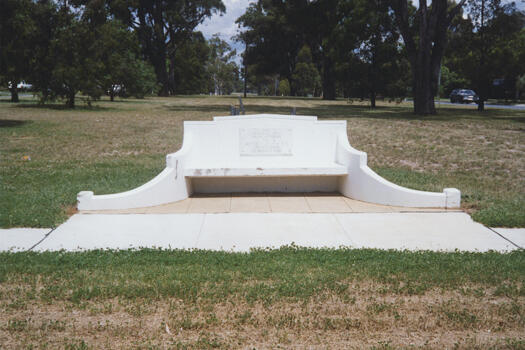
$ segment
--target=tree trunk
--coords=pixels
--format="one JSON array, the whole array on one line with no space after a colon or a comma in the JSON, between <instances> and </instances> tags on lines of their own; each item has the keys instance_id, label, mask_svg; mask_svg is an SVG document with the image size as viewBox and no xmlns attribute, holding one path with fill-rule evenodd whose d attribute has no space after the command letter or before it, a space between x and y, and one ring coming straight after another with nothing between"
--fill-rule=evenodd
<instances>
[{"instance_id":1,"label":"tree trunk","mask_svg":"<svg viewBox=\"0 0 525 350\"><path fill-rule=\"evenodd\" d=\"M19 101L18 89L17 86L18 82L13 82L12 80L10 89L11 95L11 102L16 103L20 102Z\"/></svg>"},{"instance_id":2,"label":"tree trunk","mask_svg":"<svg viewBox=\"0 0 525 350\"><path fill-rule=\"evenodd\" d=\"M162 58L158 60L157 59L155 63L154 61L155 70L157 77L158 80L161 85L161 89L159 91L158 96L169 96L169 81L168 72L166 68L166 64L164 59Z\"/></svg>"},{"instance_id":3,"label":"tree trunk","mask_svg":"<svg viewBox=\"0 0 525 350\"><path fill-rule=\"evenodd\" d=\"M110 92L110 101L113 102L114 102L114 95L115 95L113 86L112 85Z\"/></svg>"},{"instance_id":4,"label":"tree trunk","mask_svg":"<svg viewBox=\"0 0 525 350\"><path fill-rule=\"evenodd\" d=\"M420 115L424 115L435 114L436 112L434 101L434 95L432 89L427 82L423 79L419 78L415 83L414 100L414 113Z\"/></svg>"},{"instance_id":5,"label":"tree trunk","mask_svg":"<svg viewBox=\"0 0 525 350\"><path fill-rule=\"evenodd\" d=\"M75 108L75 93L76 92L72 91L68 93L66 105L69 108Z\"/></svg>"},{"instance_id":6,"label":"tree trunk","mask_svg":"<svg viewBox=\"0 0 525 350\"><path fill-rule=\"evenodd\" d=\"M335 74L333 64L330 58L325 56L323 59L323 77L322 81L323 89L323 100L336 100L335 78Z\"/></svg>"},{"instance_id":7,"label":"tree trunk","mask_svg":"<svg viewBox=\"0 0 525 350\"><path fill-rule=\"evenodd\" d=\"M478 106L478 111L482 113L485 109L484 106L484 102L487 97L487 85L488 85L486 77L485 57L486 55L486 45L484 35L485 28L484 27L485 0L482 0L481 11L481 27L479 31L481 36L481 45L480 50L481 48L480 65L481 85L482 85L479 97Z\"/></svg>"},{"instance_id":8,"label":"tree trunk","mask_svg":"<svg viewBox=\"0 0 525 350\"><path fill-rule=\"evenodd\" d=\"M176 65L175 58L175 53L172 53L169 61L170 61L168 77L169 78L168 83L169 83L168 90L170 95L174 95L175 93L175 69Z\"/></svg>"},{"instance_id":9,"label":"tree trunk","mask_svg":"<svg viewBox=\"0 0 525 350\"><path fill-rule=\"evenodd\" d=\"M414 113L420 115L425 115L436 114L434 99L439 71L434 68L431 62L431 52L429 48L428 50L421 50L418 54L417 63L413 67L413 87L414 109Z\"/></svg>"},{"instance_id":10,"label":"tree trunk","mask_svg":"<svg viewBox=\"0 0 525 350\"><path fill-rule=\"evenodd\" d=\"M374 48L372 52L372 60L369 72L370 95L370 107L372 108L376 108L376 59L375 48L377 44L374 44Z\"/></svg>"},{"instance_id":11,"label":"tree trunk","mask_svg":"<svg viewBox=\"0 0 525 350\"><path fill-rule=\"evenodd\" d=\"M396 16L396 20L405 44L413 74L414 113L420 115L436 114L434 97L437 91L437 84L441 62L447 43L447 32L454 17L458 15L466 0L461 0L454 6L449 9L447 0L432 0L430 10L426 0L419 0L419 7L416 14L416 18L412 18L408 10L408 0L396 0L392 5ZM415 35L416 31L415 22L418 22L418 36ZM412 21L416 19L420 21Z\"/></svg>"},{"instance_id":12,"label":"tree trunk","mask_svg":"<svg viewBox=\"0 0 525 350\"><path fill-rule=\"evenodd\" d=\"M370 107L372 108L376 108L376 92L372 89L370 92Z\"/></svg>"},{"instance_id":13,"label":"tree trunk","mask_svg":"<svg viewBox=\"0 0 525 350\"><path fill-rule=\"evenodd\" d=\"M243 91L243 95L245 99L247 96L247 73L246 64L244 67L244 74Z\"/></svg>"},{"instance_id":14,"label":"tree trunk","mask_svg":"<svg viewBox=\"0 0 525 350\"><path fill-rule=\"evenodd\" d=\"M476 109L480 112L483 112L485 110L484 105L484 100L481 98L480 97L478 104L478 108Z\"/></svg>"}]
</instances>

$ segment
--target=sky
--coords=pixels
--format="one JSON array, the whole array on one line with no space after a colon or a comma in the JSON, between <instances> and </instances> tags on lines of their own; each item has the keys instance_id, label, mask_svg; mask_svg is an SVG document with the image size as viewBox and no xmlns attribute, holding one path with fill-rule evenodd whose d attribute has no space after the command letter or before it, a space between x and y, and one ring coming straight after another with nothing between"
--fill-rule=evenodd
<instances>
[{"instance_id":1,"label":"sky","mask_svg":"<svg viewBox=\"0 0 525 350\"><path fill-rule=\"evenodd\" d=\"M243 14L250 3L255 2L255 0L222 0L226 8L226 13L222 15L215 14L210 18L206 19L203 23L196 28L196 30L201 31L206 38L211 38L214 34L218 34L221 38L226 41L237 50L238 55L244 50L242 44L234 42L231 38L238 33L239 29L237 24L235 23L236 19ZM525 10L525 2L520 0L515 1L519 9ZM239 55L236 61L240 62L240 56ZM512 2L509 0L503 0L503 2Z\"/></svg>"},{"instance_id":2,"label":"sky","mask_svg":"<svg viewBox=\"0 0 525 350\"><path fill-rule=\"evenodd\" d=\"M213 15L212 17L207 19L195 29L202 32L206 39L211 38L214 34L218 34L220 38L228 42L233 47L236 49L238 54L244 50L243 45L239 43L234 42L231 38L239 32L238 26L235 22L237 18L244 14L246 9L250 3L255 2L254 0L222 0L226 8L226 12L221 16L217 14Z\"/></svg>"}]
</instances>

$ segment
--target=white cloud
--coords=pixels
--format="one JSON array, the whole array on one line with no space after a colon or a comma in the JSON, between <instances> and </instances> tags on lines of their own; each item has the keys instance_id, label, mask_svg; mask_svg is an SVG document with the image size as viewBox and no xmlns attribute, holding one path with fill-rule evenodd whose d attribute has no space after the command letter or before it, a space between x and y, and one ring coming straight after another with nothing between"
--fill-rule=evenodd
<instances>
[{"instance_id":1,"label":"white cloud","mask_svg":"<svg viewBox=\"0 0 525 350\"><path fill-rule=\"evenodd\" d=\"M231 42L231 37L238 33L238 26L235 22L237 18L244 14L245 11L248 6L254 0L222 0L226 8L226 13L222 15L216 14L206 20L195 29L202 32L206 38L209 38L215 34L217 34L225 41Z\"/></svg>"},{"instance_id":2,"label":"white cloud","mask_svg":"<svg viewBox=\"0 0 525 350\"><path fill-rule=\"evenodd\" d=\"M237 50L237 56L235 60L240 65L241 59L240 54L245 50L241 43L236 42L231 38L238 34L239 30L238 25L234 22L245 13L246 9L250 3L255 2L255 0L222 0L226 8L226 12L222 15L216 14L206 20L195 29L201 31L206 39L210 39L214 34L218 34L221 39L229 43L234 48Z\"/></svg>"}]
</instances>

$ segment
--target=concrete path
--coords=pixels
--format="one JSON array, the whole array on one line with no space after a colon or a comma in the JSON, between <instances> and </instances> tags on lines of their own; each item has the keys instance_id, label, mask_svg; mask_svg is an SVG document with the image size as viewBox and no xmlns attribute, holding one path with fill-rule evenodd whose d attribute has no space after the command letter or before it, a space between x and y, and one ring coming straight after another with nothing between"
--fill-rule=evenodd
<instances>
[{"instance_id":1,"label":"concrete path","mask_svg":"<svg viewBox=\"0 0 525 350\"><path fill-rule=\"evenodd\" d=\"M0 229L0 251L7 251L9 250L15 252L20 251L24 251L28 250L41 241L46 237L46 234L52 229L48 229L20 228L14 228L12 229Z\"/></svg>"},{"instance_id":2,"label":"concrete path","mask_svg":"<svg viewBox=\"0 0 525 350\"><path fill-rule=\"evenodd\" d=\"M43 239L48 230L26 230L22 229L0 230L0 251L6 251L13 247L17 250L26 250L42 240L33 250L38 251L54 251L64 249L69 251L107 248L118 249L153 247L169 249L188 249L192 248L233 251L248 251L252 248L277 248L283 245L293 244L306 247L323 247L336 248L341 247L449 251L475 251L482 252L491 250L506 252L517 249L525 244L525 229L499 229L499 234L475 222L465 213L450 212L446 213L316 213L312 214L294 213L152 214L76 214Z\"/></svg>"}]
</instances>

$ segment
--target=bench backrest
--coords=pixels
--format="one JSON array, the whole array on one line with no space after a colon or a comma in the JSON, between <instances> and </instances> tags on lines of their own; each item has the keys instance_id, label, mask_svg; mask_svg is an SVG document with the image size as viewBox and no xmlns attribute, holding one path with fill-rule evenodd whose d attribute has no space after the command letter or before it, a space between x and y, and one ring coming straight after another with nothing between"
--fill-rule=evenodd
<instances>
[{"instance_id":1,"label":"bench backrest","mask_svg":"<svg viewBox=\"0 0 525 350\"><path fill-rule=\"evenodd\" d=\"M229 165L255 166L260 164L294 166L294 164L302 165L335 162L337 138L342 132L346 137L346 121L318 121L316 117L260 114L256 115L217 117L212 121L184 121L184 142L189 141L189 162L203 166L207 164L214 166Z\"/></svg>"}]
</instances>

